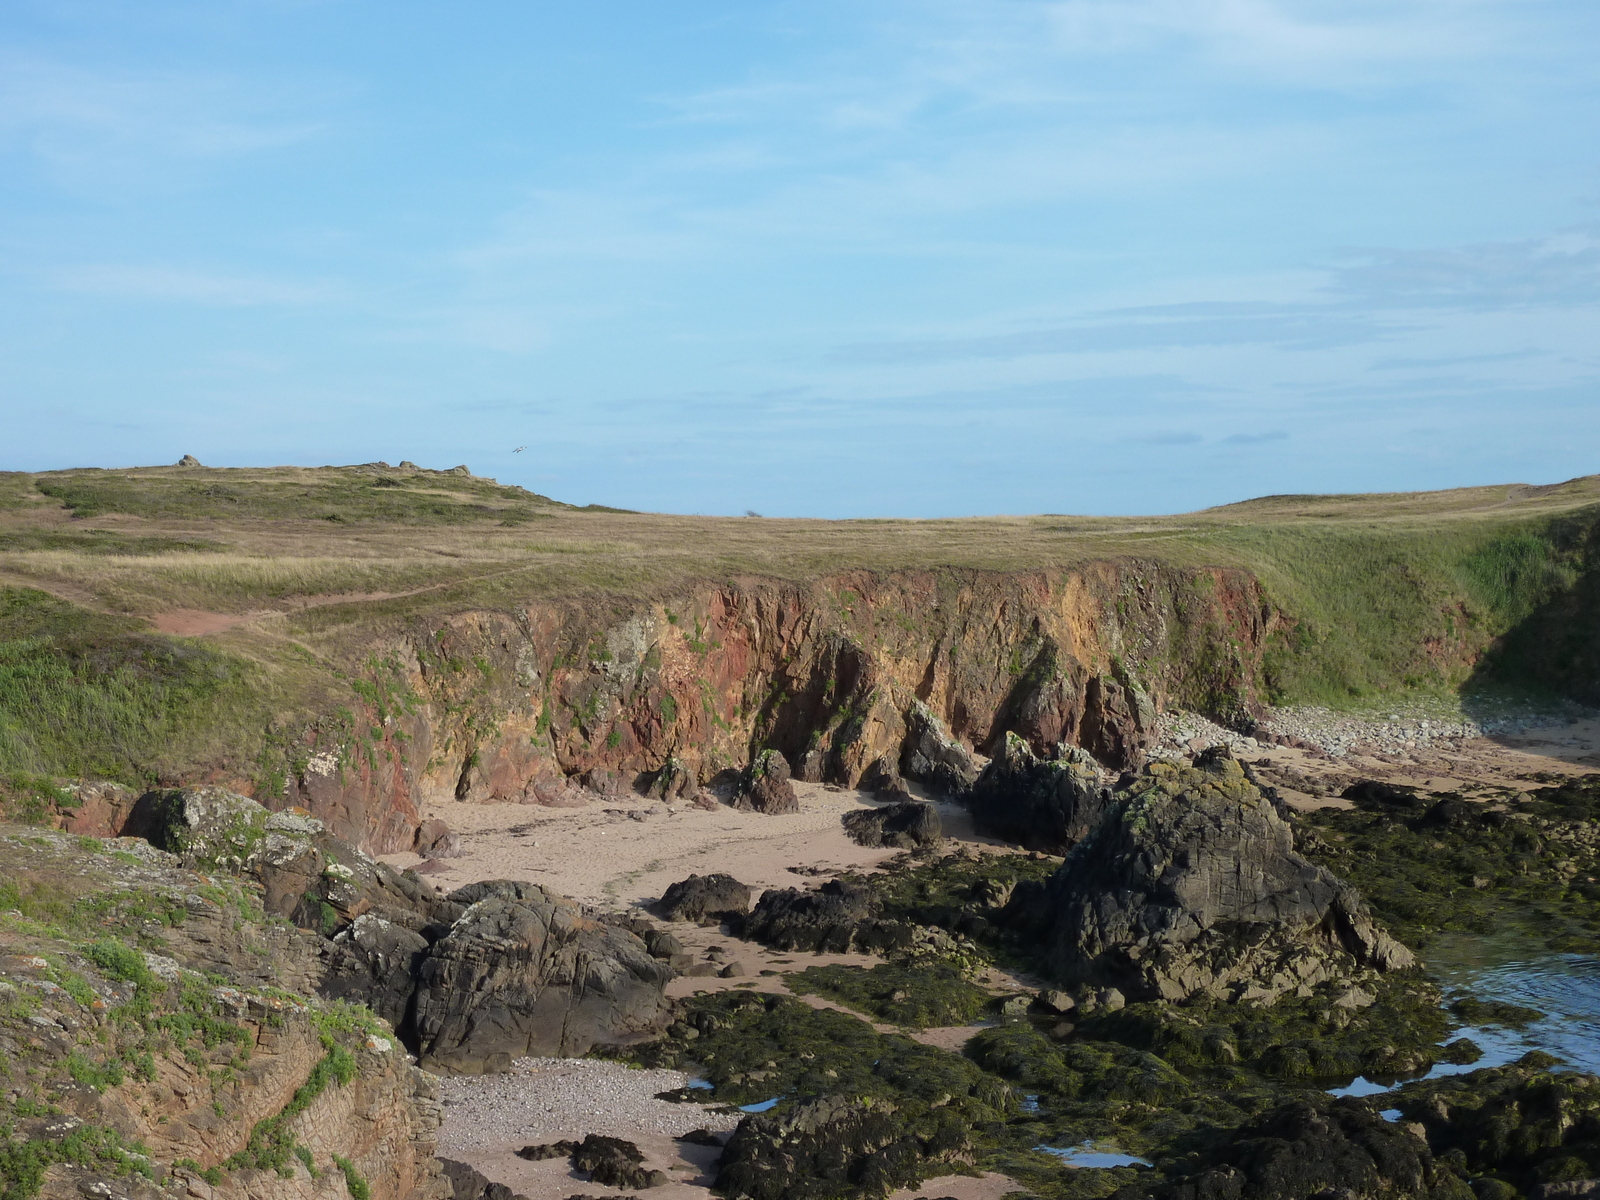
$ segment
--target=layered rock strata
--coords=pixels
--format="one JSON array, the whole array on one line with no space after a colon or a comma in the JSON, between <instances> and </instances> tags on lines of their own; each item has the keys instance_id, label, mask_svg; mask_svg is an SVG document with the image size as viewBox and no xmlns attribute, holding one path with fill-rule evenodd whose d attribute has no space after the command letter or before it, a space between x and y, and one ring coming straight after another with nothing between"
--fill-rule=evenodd
<instances>
[{"instance_id":1,"label":"layered rock strata","mask_svg":"<svg viewBox=\"0 0 1600 1200\"><path fill-rule=\"evenodd\" d=\"M1131 999L1181 1000L1197 995L1268 1002L1281 995L1370 970L1389 971L1414 966L1413 954L1376 925L1356 891L1294 852L1291 827L1225 750L1203 754L1192 767L1156 763L1121 793L1093 832L1074 847L1061 867L1044 885L1019 886L1008 910L1040 932L1051 973L1063 984L1117 988Z\"/></svg>"},{"instance_id":2,"label":"layered rock strata","mask_svg":"<svg viewBox=\"0 0 1600 1200\"><path fill-rule=\"evenodd\" d=\"M766 748L781 752L798 778L855 787L876 763L939 788L956 788L1010 731L1041 753L1065 741L1118 768L1134 764L1153 731L1153 713L1169 703L1224 718L1253 708L1264 643L1281 622L1251 575L1222 569L1188 570L1126 560L1037 572L910 571L841 573L808 583L745 578L646 601L540 601L502 611L470 611L389 632L364 659L342 715L315 723L285 748L282 766L251 783L269 808L304 807L345 840L374 853L409 848L429 801L571 803L570 779L592 788L660 786L670 800L749 762Z\"/></svg>"}]
</instances>

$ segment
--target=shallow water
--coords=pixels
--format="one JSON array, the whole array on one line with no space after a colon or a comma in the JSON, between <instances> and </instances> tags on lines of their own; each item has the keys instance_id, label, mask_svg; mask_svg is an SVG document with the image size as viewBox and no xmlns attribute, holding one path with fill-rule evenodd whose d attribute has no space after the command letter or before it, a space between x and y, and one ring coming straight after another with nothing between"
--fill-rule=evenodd
<instances>
[{"instance_id":1,"label":"shallow water","mask_svg":"<svg viewBox=\"0 0 1600 1200\"><path fill-rule=\"evenodd\" d=\"M1056 1147L1041 1144L1034 1149L1055 1156L1076 1167L1101 1168L1128 1166L1151 1166L1147 1160L1122 1153L1113 1144L1104 1142L1086 1142L1074 1147Z\"/></svg>"},{"instance_id":2,"label":"shallow water","mask_svg":"<svg viewBox=\"0 0 1600 1200\"><path fill-rule=\"evenodd\" d=\"M1600 959L1570 954L1529 953L1531 939L1517 932L1485 936L1453 935L1438 938L1429 948L1426 958L1430 971L1447 993L1467 993L1483 1000L1498 1000L1541 1010L1548 1015L1521 1032L1501 1029L1463 1029L1457 1036L1468 1036L1484 1050L1484 1058L1470 1067L1439 1066L1432 1074L1445 1075L1512 1062L1530 1049L1546 1051L1576 1069L1600 1073Z\"/></svg>"},{"instance_id":3,"label":"shallow water","mask_svg":"<svg viewBox=\"0 0 1600 1200\"><path fill-rule=\"evenodd\" d=\"M1438 1063L1422 1078L1432 1079L1505 1065L1536 1049L1551 1054L1575 1069L1600 1073L1600 959L1570 954L1529 953L1533 940L1524 933L1508 932L1492 935L1443 934L1430 945L1425 957L1428 969L1448 998L1464 993L1482 1001L1500 1001L1540 1010L1547 1016L1523 1029L1463 1026L1448 1039L1467 1038L1481 1048L1484 1056L1471 1065ZM1397 1084L1358 1077L1348 1085L1328 1090L1334 1096L1370 1096L1388 1092Z\"/></svg>"}]
</instances>

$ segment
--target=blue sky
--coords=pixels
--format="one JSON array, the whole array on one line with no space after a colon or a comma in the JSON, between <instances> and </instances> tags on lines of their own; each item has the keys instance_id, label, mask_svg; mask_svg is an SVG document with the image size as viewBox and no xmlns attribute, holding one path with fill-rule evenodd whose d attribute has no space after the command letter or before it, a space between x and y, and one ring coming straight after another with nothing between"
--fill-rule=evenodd
<instances>
[{"instance_id":1,"label":"blue sky","mask_svg":"<svg viewBox=\"0 0 1600 1200\"><path fill-rule=\"evenodd\" d=\"M670 511L824 516L1176 511L1273 492L1394 490L1564 478L1600 470L1600 11L1594 0L974 0L941 2L441 3L276 0L7 2L0 26L0 469L158 463L190 453L215 466L411 460L472 469L568 500Z\"/></svg>"}]
</instances>

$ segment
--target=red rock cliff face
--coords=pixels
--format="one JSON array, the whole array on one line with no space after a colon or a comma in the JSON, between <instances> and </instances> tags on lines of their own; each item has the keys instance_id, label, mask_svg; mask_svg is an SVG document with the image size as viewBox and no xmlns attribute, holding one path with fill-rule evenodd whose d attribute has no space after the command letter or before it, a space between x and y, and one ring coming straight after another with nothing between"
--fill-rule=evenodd
<instances>
[{"instance_id":1,"label":"red rock cliff face","mask_svg":"<svg viewBox=\"0 0 1600 1200\"><path fill-rule=\"evenodd\" d=\"M982 753L1012 730L1041 750L1055 741L1081 745L1114 767L1136 760L1160 708L1174 703L1225 716L1253 709L1262 645L1279 620L1251 575L1222 569L1182 570L1124 560L1026 574L935 571L842 574L807 584L745 578L638 605L540 602L519 611L467 611L378 646L358 687L366 703L351 719L325 723L310 733L281 795L262 796L270 805L303 804L342 835L378 852L409 846L422 804L439 796L486 802L554 802L570 775L627 787L673 758L706 780L768 746L783 751L800 777L854 785L880 764L892 770L906 735L906 709L919 699L963 742Z\"/></svg>"}]
</instances>

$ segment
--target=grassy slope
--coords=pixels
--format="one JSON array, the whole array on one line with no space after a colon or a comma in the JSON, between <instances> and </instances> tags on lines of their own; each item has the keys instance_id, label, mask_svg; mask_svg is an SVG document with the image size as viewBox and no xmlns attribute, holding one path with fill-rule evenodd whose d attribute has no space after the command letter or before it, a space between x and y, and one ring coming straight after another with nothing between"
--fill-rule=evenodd
<instances>
[{"instance_id":1,"label":"grassy slope","mask_svg":"<svg viewBox=\"0 0 1600 1200\"><path fill-rule=\"evenodd\" d=\"M1576 686L1553 660L1530 678L1531 649L1464 677L1478 649L1510 630L1510 644L1550 645L1545 626L1559 623L1564 662L1596 643L1585 600L1595 583L1600 476L1545 488L1502 486L1400 495L1271 497L1180 516L1138 518L1000 517L926 521L833 521L687 517L577 508L468 475L375 467L238 469L164 468L0 474L0 587L10 590L0 617L0 770L105 775L136 780L206 758L207 745L249 755L269 722L292 728L296 719L341 701L336 668L353 658L374 629L423 614L573 595L622 600L664 594L697 581L753 574L802 579L844 569L943 567L1012 571L1120 557L1181 566L1228 565L1255 571L1280 607L1298 620L1269 658L1268 687L1278 700L1354 705L1409 688L1439 693L1471 684ZM197 642L149 633L140 619L175 609L286 613Z\"/></svg>"}]
</instances>

